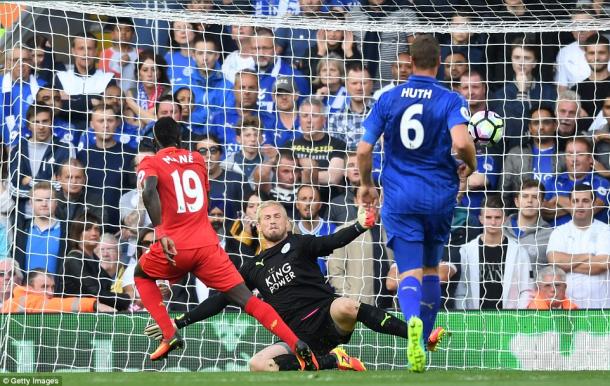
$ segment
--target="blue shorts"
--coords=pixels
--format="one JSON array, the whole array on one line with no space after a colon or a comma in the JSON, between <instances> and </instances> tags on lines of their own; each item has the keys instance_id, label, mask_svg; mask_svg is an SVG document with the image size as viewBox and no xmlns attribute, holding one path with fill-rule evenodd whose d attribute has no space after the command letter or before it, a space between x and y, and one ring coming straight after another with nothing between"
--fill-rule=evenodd
<instances>
[{"instance_id":1,"label":"blue shorts","mask_svg":"<svg viewBox=\"0 0 610 386\"><path fill-rule=\"evenodd\" d=\"M425 244L434 244L441 243L445 244L448 242L451 229L451 224L453 216L453 212L448 212L444 214L406 214L388 213L382 212L382 222L385 228L388 238L388 243L394 237L398 237L406 241L413 242L421 242Z\"/></svg>"},{"instance_id":2,"label":"blue shorts","mask_svg":"<svg viewBox=\"0 0 610 386\"><path fill-rule=\"evenodd\" d=\"M394 252L395 260L400 273L414 269L425 267L437 267L442 259L444 245L448 242L453 214L450 212L443 215L404 214L382 213L382 222L386 230L388 241L388 245Z\"/></svg>"}]
</instances>

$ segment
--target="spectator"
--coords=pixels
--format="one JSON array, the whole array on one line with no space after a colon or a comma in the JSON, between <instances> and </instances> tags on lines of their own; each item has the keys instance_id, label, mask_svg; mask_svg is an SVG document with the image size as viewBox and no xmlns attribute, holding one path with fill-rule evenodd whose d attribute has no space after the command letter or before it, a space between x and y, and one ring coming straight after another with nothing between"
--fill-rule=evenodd
<instances>
[{"instance_id":1,"label":"spectator","mask_svg":"<svg viewBox=\"0 0 610 386\"><path fill-rule=\"evenodd\" d=\"M303 183L322 186L321 195L325 202L328 197L328 187L339 185L343 176L345 143L331 136L325 131L326 121L323 102L310 96L301 104L299 110L299 116L303 137L292 142L291 148L300 167L304 168L302 177Z\"/></svg>"},{"instance_id":2,"label":"spectator","mask_svg":"<svg viewBox=\"0 0 610 386\"><path fill-rule=\"evenodd\" d=\"M332 113L338 111L345 106L347 97L347 91L344 86L345 80L345 69L342 60L335 54L331 54L319 59L316 68L316 77L313 82L313 85L316 90L315 95L322 98L327 112Z\"/></svg>"},{"instance_id":3,"label":"spectator","mask_svg":"<svg viewBox=\"0 0 610 386\"><path fill-rule=\"evenodd\" d=\"M222 72L224 76L229 82L234 83L236 74L244 70L255 70L254 50L252 43L254 31L254 26L234 25L231 28L231 36L238 48L237 50L230 53L224 60L222 66Z\"/></svg>"},{"instance_id":4,"label":"spectator","mask_svg":"<svg viewBox=\"0 0 610 386\"><path fill-rule=\"evenodd\" d=\"M172 117L175 121L180 122L182 115L182 109L180 104L176 101L172 95L162 95L157 101L155 108L155 120L150 121L141 131L141 136L146 137L152 140L153 136L153 128L157 120L164 117ZM183 136L190 140L191 134L187 127L182 126Z\"/></svg>"},{"instance_id":5,"label":"spectator","mask_svg":"<svg viewBox=\"0 0 610 386\"><path fill-rule=\"evenodd\" d=\"M191 52L196 34L192 23L184 21L173 21L170 33L171 39L171 49L165 54L163 58L167 66L166 74L172 86L188 85L188 81L192 72L192 69L196 67L194 59L192 57Z\"/></svg>"},{"instance_id":6,"label":"spectator","mask_svg":"<svg viewBox=\"0 0 610 386\"><path fill-rule=\"evenodd\" d=\"M122 195L119 202L121 225L121 242L127 244L125 250L122 249L120 259L124 264L135 263L135 257L137 249L137 241L138 233L141 228L153 227L151 221L142 201L140 181L137 181L135 188ZM137 170L139 165L144 158L155 154L154 149L143 140L140 144L139 152L134 157L134 165L133 170Z\"/></svg>"},{"instance_id":7,"label":"spectator","mask_svg":"<svg viewBox=\"0 0 610 386\"><path fill-rule=\"evenodd\" d=\"M66 70L57 72L57 76L55 82L56 87L60 85L63 92L62 98L67 100L66 108L71 114L71 121L77 129L85 130L87 123L88 113L93 105L95 99L101 100L105 89L113 79L114 73L106 73L96 68L97 48L97 40L90 32L72 37L71 42L71 57L73 64L66 66Z\"/></svg>"},{"instance_id":8,"label":"spectator","mask_svg":"<svg viewBox=\"0 0 610 386\"><path fill-rule=\"evenodd\" d=\"M101 267L99 257L94 253L100 241L100 233L101 225L100 220L91 214L86 214L78 217L70 224L68 237L69 243L69 251L63 260L63 269L59 270L64 281L63 293L67 296L95 296L101 303L121 311L127 310L131 302L129 296L123 293L112 293L113 278Z\"/></svg>"},{"instance_id":9,"label":"spectator","mask_svg":"<svg viewBox=\"0 0 610 386\"><path fill-rule=\"evenodd\" d=\"M30 106L26 116L29 132L27 136L19 140L19 146L11 153L10 174L12 189L17 190L13 193L17 198L28 197L31 187L38 181L51 181L58 170L59 165L70 157L72 150L69 145L62 142L52 134L52 125L53 117L52 110L47 107ZM19 215L29 217L31 213L31 206L24 200L17 199Z\"/></svg>"},{"instance_id":10,"label":"spectator","mask_svg":"<svg viewBox=\"0 0 610 386\"><path fill-rule=\"evenodd\" d=\"M85 167L88 184L87 189L102 195L103 199L102 205L105 206L108 217L102 219L106 231L117 230L120 223L119 209L118 207L120 198L123 192L133 187L129 177L133 163L134 152L131 148L116 141L114 135L119 123L116 114L111 107L97 106L92 109L91 116L91 126L95 135L95 145L87 145L77 153L77 157Z\"/></svg>"},{"instance_id":11,"label":"spectator","mask_svg":"<svg viewBox=\"0 0 610 386\"><path fill-rule=\"evenodd\" d=\"M329 221L336 224L343 224L356 219L358 207L355 202L357 190L360 184L360 176L356 153L347 151L346 156L346 165L344 172L346 182L345 185L345 189L330 200L328 215Z\"/></svg>"},{"instance_id":12,"label":"spectator","mask_svg":"<svg viewBox=\"0 0 610 386\"><path fill-rule=\"evenodd\" d=\"M462 273L456 291L456 308L461 309L510 309L525 308L529 299L529 291L532 285L530 278L530 260L526 250L504 235L502 224L505 219L502 202L499 197L490 195L485 199L480 216L480 221L483 226L483 234L464 245L460 249Z\"/></svg>"},{"instance_id":13,"label":"spectator","mask_svg":"<svg viewBox=\"0 0 610 386\"><path fill-rule=\"evenodd\" d=\"M557 132L560 140L560 148L562 151L565 147L565 140L576 135L576 134L584 131L591 122L584 115L584 111L581 107L580 101L578 96L573 90L566 90L559 92L556 107L556 113L558 120L558 128Z\"/></svg>"},{"instance_id":14,"label":"spectator","mask_svg":"<svg viewBox=\"0 0 610 386\"><path fill-rule=\"evenodd\" d=\"M412 72L411 55L406 51L398 52L397 56L396 61L392 62L391 69L392 81L383 87L376 91L373 95L373 99L376 101L385 92L390 90L399 84L407 81Z\"/></svg>"},{"instance_id":15,"label":"spectator","mask_svg":"<svg viewBox=\"0 0 610 386\"><path fill-rule=\"evenodd\" d=\"M367 67L373 77L379 78L383 81L391 79L390 64L394 59L396 53L405 50L407 46L407 32L395 32L359 31L354 34L352 40L361 44L361 57L365 59L363 64ZM386 24L405 23L417 23L418 19L415 11L410 7L404 6L393 0L369 0L360 2L349 9L345 17L349 22L359 22L365 25L372 23Z\"/></svg>"},{"instance_id":16,"label":"spectator","mask_svg":"<svg viewBox=\"0 0 610 386\"><path fill-rule=\"evenodd\" d=\"M533 41L526 38L518 38L511 43L511 64L516 78L504 82L504 87L493 93L491 108L505 118L505 127L504 138L505 148L509 149L517 145L522 145L521 140L523 136L525 127L524 120L527 111L531 109L534 102L541 103L553 103L556 99L556 92L554 87L535 78L536 68L538 62L537 47Z\"/></svg>"},{"instance_id":17,"label":"spectator","mask_svg":"<svg viewBox=\"0 0 610 386\"><path fill-rule=\"evenodd\" d=\"M560 268L555 266L547 266L538 271L536 278L537 291L528 306L528 309L541 310L550 310L554 309L569 310L578 309L577 305L567 298L566 294L567 284L566 285L567 277L566 272Z\"/></svg>"},{"instance_id":18,"label":"spectator","mask_svg":"<svg viewBox=\"0 0 610 386\"><path fill-rule=\"evenodd\" d=\"M86 179L85 170L81 161L75 158L71 158L64 161L60 166L57 173L56 179L60 186L56 199L57 199L56 217L59 221L70 222L80 215L86 212L92 213L99 218L107 217L104 207L100 205L103 196L92 189L87 189L88 185Z\"/></svg>"},{"instance_id":19,"label":"spectator","mask_svg":"<svg viewBox=\"0 0 610 386\"><path fill-rule=\"evenodd\" d=\"M240 174L244 180L248 181L252 173L256 166L262 163L263 159L260 150L264 140L262 124L259 119L254 116L244 116L238 123L236 127L236 134L237 141L240 146L240 151L230 154L224 161L224 169Z\"/></svg>"},{"instance_id":20,"label":"spectator","mask_svg":"<svg viewBox=\"0 0 610 386\"><path fill-rule=\"evenodd\" d=\"M223 148L219 141L216 137L210 135L197 138L195 145L195 150L201 153L206 160L208 165L209 193L209 199L219 201L224 216L232 220L237 219L239 210L244 197L247 193L248 188L241 175L223 168L221 160L223 153Z\"/></svg>"},{"instance_id":21,"label":"spectator","mask_svg":"<svg viewBox=\"0 0 610 386\"><path fill-rule=\"evenodd\" d=\"M315 44L317 30L312 29L302 28L282 27L275 30L276 41L283 56L287 58L291 58L293 65L302 66L303 61L307 58L307 54L311 46ZM298 7L300 10L299 17L306 20L310 18L312 23L317 22L316 18L323 16L322 10L323 4L323 0L298 0Z\"/></svg>"},{"instance_id":22,"label":"spectator","mask_svg":"<svg viewBox=\"0 0 610 386\"><path fill-rule=\"evenodd\" d=\"M610 261L610 229L607 224L594 219L594 202L598 200L590 186L579 184L571 192L571 203L572 219L554 230L550 237L547 253L549 263L564 270L567 274L566 283L568 288L567 295L579 308L594 309L610 307L610 291L608 277L608 265Z\"/></svg>"},{"instance_id":23,"label":"spectator","mask_svg":"<svg viewBox=\"0 0 610 386\"><path fill-rule=\"evenodd\" d=\"M505 158L501 185L507 203L512 201L512 196L516 194L525 180L535 179L543 184L555 177L558 172L562 172L564 167L564 157L558 151L556 138L557 122L553 110L543 106L535 106L530 113L529 126L529 142L523 146L516 146L512 148Z\"/></svg>"},{"instance_id":24,"label":"spectator","mask_svg":"<svg viewBox=\"0 0 610 386\"><path fill-rule=\"evenodd\" d=\"M225 248L236 268L240 268L246 260L252 258L263 250L258 238L258 231L256 227L256 215L258 207L262 201L257 192L252 192L245 197L240 218L233 222L229 231L229 236L226 241Z\"/></svg>"},{"instance_id":25,"label":"spectator","mask_svg":"<svg viewBox=\"0 0 610 386\"><path fill-rule=\"evenodd\" d=\"M347 97L343 106L337 111L329 115L328 120L328 131L331 136L343 141L346 145L347 150L351 151L355 151L364 133L364 129L362 123L370 110L372 106L372 94L373 82L367 69L357 65L348 68L346 80ZM381 152L381 144L374 150L377 154ZM380 167L380 162L375 166Z\"/></svg>"},{"instance_id":26,"label":"spectator","mask_svg":"<svg viewBox=\"0 0 610 386\"><path fill-rule=\"evenodd\" d=\"M94 252L100 259L100 266L110 277L113 281L111 287L111 292L119 294L124 293L123 288L123 283L122 283L126 267L119 259L119 241L113 234L107 233L103 233Z\"/></svg>"},{"instance_id":27,"label":"spectator","mask_svg":"<svg viewBox=\"0 0 610 386\"><path fill-rule=\"evenodd\" d=\"M316 37L313 44L302 58L295 58L294 63L295 67L307 75L311 76L314 70L318 68L320 59L331 56L338 59L341 66L341 72L345 73L345 68L349 63L362 61L362 55L358 49L354 39L354 33L350 31L346 31L325 29L319 29L316 33ZM345 18L344 14L339 12L331 12L323 15L325 18L336 21L341 20Z\"/></svg>"},{"instance_id":28,"label":"spectator","mask_svg":"<svg viewBox=\"0 0 610 386\"><path fill-rule=\"evenodd\" d=\"M233 84L226 80L222 74L219 59L221 55L221 49L220 43L213 35L208 34L196 37L193 41L195 66L190 76L189 86L195 95L194 102L195 107L193 113L197 118L197 123L207 123L213 112L217 111L221 111L227 106L231 106L235 105L234 97L232 92L233 88Z\"/></svg>"},{"instance_id":29,"label":"spectator","mask_svg":"<svg viewBox=\"0 0 610 386\"><path fill-rule=\"evenodd\" d=\"M52 83L55 75L55 71L61 71L65 70L65 66L61 63L56 61L53 56L53 50L48 37L42 34L38 33L27 41L26 46L32 51L32 70L35 77L40 81L40 85L44 84L48 85Z\"/></svg>"},{"instance_id":30,"label":"spectator","mask_svg":"<svg viewBox=\"0 0 610 386\"><path fill-rule=\"evenodd\" d=\"M134 18L135 32L135 40L140 49L152 49L161 54L167 50L170 43L170 37L171 33L170 22L157 18ZM146 15L149 10L156 12L183 10L183 4L176 0L169 0L162 2L135 2L129 3L129 6L137 10L142 9L142 14Z\"/></svg>"},{"instance_id":31,"label":"spectator","mask_svg":"<svg viewBox=\"0 0 610 386\"><path fill-rule=\"evenodd\" d=\"M320 211L322 208L322 204L319 190L315 187L310 185L301 185L297 190L297 200L295 205L300 217L296 222L294 230L294 234L299 234L319 236L325 236L334 233L336 226L332 223L325 220L320 217ZM327 276L327 262L328 256L318 257L318 264L322 273Z\"/></svg>"},{"instance_id":32,"label":"spectator","mask_svg":"<svg viewBox=\"0 0 610 386\"><path fill-rule=\"evenodd\" d=\"M470 113L473 115L478 112L488 110L487 97L487 84L486 80L482 74L474 69L461 76L460 81L459 91L462 96L468 100Z\"/></svg>"},{"instance_id":33,"label":"spectator","mask_svg":"<svg viewBox=\"0 0 610 386\"><path fill-rule=\"evenodd\" d=\"M441 44L441 56L442 62L447 62L446 58L453 53L461 53L465 59L465 63L470 63L471 69L476 68L475 71L480 72L480 68L486 64L486 60L478 38L466 30L472 19L464 14L457 12L451 17L451 26L457 29L449 34L449 40L448 44ZM446 68L440 67L438 75L441 79L446 78ZM463 30L456 30L460 28Z\"/></svg>"},{"instance_id":34,"label":"spectator","mask_svg":"<svg viewBox=\"0 0 610 386\"><path fill-rule=\"evenodd\" d=\"M588 78L591 74L591 69L587 62L583 46L587 40L597 32L593 30L584 31L581 30L572 32L575 41L560 49L556 59L557 67L555 75L559 91L562 91L572 87ZM593 13L585 7L580 6L573 10L571 16L572 21L576 23L590 23L594 18Z\"/></svg>"},{"instance_id":35,"label":"spectator","mask_svg":"<svg viewBox=\"0 0 610 386\"><path fill-rule=\"evenodd\" d=\"M258 115L257 100L260 94L258 83L259 78L253 71L245 70L236 74L236 80L233 91L235 106L229 105L222 110L217 111L211 116L209 127L209 132L220 139L224 147L225 155L229 155L239 151L239 146L235 129L234 129L239 120L245 116Z\"/></svg>"},{"instance_id":36,"label":"spectator","mask_svg":"<svg viewBox=\"0 0 610 386\"><path fill-rule=\"evenodd\" d=\"M253 173L253 185L259 189L261 198L264 201L271 200L280 202L286 210L290 218L295 218L295 212L294 203L296 200L296 190L301 182L301 172L297 165L297 161L291 150L280 150L278 155L272 159L263 163L256 168Z\"/></svg>"},{"instance_id":37,"label":"spectator","mask_svg":"<svg viewBox=\"0 0 610 386\"><path fill-rule=\"evenodd\" d=\"M293 77L299 91L300 95L310 95L310 85L308 81L299 70L293 68L288 61L277 56L277 47L274 40L274 35L272 30L265 28L257 28L253 40L253 46L255 55L256 69L259 79L259 107L264 111L271 112L273 107L272 88L278 76L283 75Z\"/></svg>"},{"instance_id":38,"label":"spectator","mask_svg":"<svg viewBox=\"0 0 610 386\"><path fill-rule=\"evenodd\" d=\"M16 47L6 52L6 60L5 71L0 78L2 90L2 110L0 110L0 123L2 126L2 144L9 145L18 139L18 135L22 127L26 125L22 120L27 113L33 99L43 82L36 79L31 70L32 58L32 54L31 50L25 47Z\"/></svg>"},{"instance_id":39,"label":"spectator","mask_svg":"<svg viewBox=\"0 0 610 386\"><path fill-rule=\"evenodd\" d=\"M461 84L460 82L462 77L469 72L469 64L465 53L458 51L449 54L445 57L444 66L444 82L447 87L454 91L459 92Z\"/></svg>"},{"instance_id":40,"label":"spectator","mask_svg":"<svg viewBox=\"0 0 610 386\"><path fill-rule=\"evenodd\" d=\"M380 224L376 225L345 246L334 250L328 258L328 279L330 284L339 296L346 296L361 302L383 308L393 308L393 300L386 285L386 279L389 273L389 268L394 259L394 253L387 247L387 236L384 228ZM337 231L352 224L342 224Z\"/></svg>"},{"instance_id":41,"label":"spectator","mask_svg":"<svg viewBox=\"0 0 610 386\"><path fill-rule=\"evenodd\" d=\"M56 211L57 203L55 191L50 183L46 181L42 181L35 184L31 191L32 219L25 220L16 227L16 235L14 257L26 273L38 267L51 274L56 274L59 266L59 261L66 253L66 224L56 218Z\"/></svg>"},{"instance_id":42,"label":"spectator","mask_svg":"<svg viewBox=\"0 0 610 386\"><path fill-rule=\"evenodd\" d=\"M576 185L581 184L587 185L595 192L594 207L595 218L608 224L608 211L610 182L593 172L593 165L592 146L588 139L581 137L569 138L566 145L565 172L559 174L555 177L549 179L544 183L546 192L544 206L548 210L545 219L555 226L561 225L569 222L572 209L571 193Z\"/></svg>"},{"instance_id":43,"label":"spectator","mask_svg":"<svg viewBox=\"0 0 610 386\"><path fill-rule=\"evenodd\" d=\"M546 251L549 239L552 229L548 223L541 218L541 207L544 196L544 187L538 180L525 180L521 186L519 193L515 195L514 204L518 211L517 213L508 216L504 224L504 230L508 238L527 250L532 268L537 272L541 268L547 264Z\"/></svg>"},{"instance_id":44,"label":"spectator","mask_svg":"<svg viewBox=\"0 0 610 386\"><path fill-rule=\"evenodd\" d=\"M102 51L100 57L99 68L105 72L110 72L114 74L115 79L119 79L119 87L126 91L132 88L135 80L135 64L138 59L138 52L132 42L134 34L134 26L133 21L129 18L120 17L112 24L111 31L111 46Z\"/></svg>"},{"instance_id":45,"label":"spectator","mask_svg":"<svg viewBox=\"0 0 610 386\"><path fill-rule=\"evenodd\" d=\"M272 113L261 115L265 129L265 145L262 151L268 156L272 156L274 149L285 148L295 139L301 136L298 114L298 105L299 95L294 82L292 78L284 76L279 76L273 87L273 94L274 108Z\"/></svg>"},{"instance_id":46,"label":"spectator","mask_svg":"<svg viewBox=\"0 0 610 386\"><path fill-rule=\"evenodd\" d=\"M9 178L8 180L9 173L8 160L9 153L7 147L0 144L0 260L9 256L12 244L13 236L13 223L12 219L14 218L13 211L15 206L15 202L12 197Z\"/></svg>"},{"instance_id":47,"label":"spectator","mask_svg":"<svg viewBox=\"0 0 610 386\"><path fill-rule=\"evenodd\" d=\"M95 297L54 297L55 286L55 282L52 276L46 273L44 269L37 268L28 274L27 284L26 288L17 284L12 289L13 297L2 305L2 313L47 313L70 312L78 313L99 312L115 312L114 308L105 305L98 302Z\"/></svg>"},{"instance_id":48,"label":"spectator","mask_svg":"<svg viewBox=\"0 0 610 386\"><path fill-rule=\"evenodd\" d=\"M23 276L19 263L15 260L11 258L6 258L4 259L0 259L0 306L3 306L10 299L14 286L22 284Z\"/></svg>"},{"instance_id":49,"label":"spectator","mask_svg":"<svg viewBox=\"0 0 610 386\"><path fill-rule=\"evenodd\" d=\"M191 116L194 110L195 98L194 94L191 88L187 87L182 87L175 90L173 94L173 98L178 104L180 106L181 114L179 122L188 126L190 126L190 131L201 135L204 131L205 124L195 124L192 120Z\"/></svg>"},{"instance_id":50,"label":"spectator","mask_svg":"<svg viewBox=\"0 0 610 386\"><path fill-rule=\"evenodd\" d=\"M608 67L610 60L610 43L606 37L602 35L595 34L588 38L584 43L585 58L590 69L590 75L584 80L576 85L573 90L577 92L582 102L582 107L588 116L595 117L601 112L604 99L610 94L610 71Z\"/></svg>"},{"instance_id":51,"label":"spectator","mask_svg":"<svg viewBox=\"0 0 610 386\"><path fill-rule=\"evenodd\" d=\"M137 73L133 74L136 81L133 89L126 90L126 104L137 116L141 122L140 126L143 126L156 119L155 108L156 104L167 89L168 85L168 81L163 70L166 66L165 62L151 51L144 51L139 54L137 65Z\"/></svg>"},{"instance_id":52,"label":"spectator","mask_svg":"<svg viewBox=\"0 0 610 386\"><path fill-rule=\"evenodd\" d=\"M155 241L154 234L154 229L150 228L140 228L136 246L136 250L135 261L129 263L126 268L123 277L122 286L123 284L123 292L129 296L133 301L130 307L130 311L138 311L144 309L135 285L134 277L134 273L136 265L136 262L145 251L148 250ZM164 299L167 299L169 295L169 290L168 293L164 294ZM170 288L164 285L159 288Z\"/></svg>"},{"instance_id":53,"label":"spectator","mask_svg":"<svg viewBox=\"0 0 610 386\"><path fill-rule=\"evenodd\" d=\"M605 98L603 105L601 117L604 122L603 126L600 127L591 133L594 145L595 160L594 163L594 170L607 179L610 179L610 174L608 171L610 168L610 95Z\"/></svg>"},{"instance_id":54,"label":"spectator","mask_svg":"<svg viewBox=\"0 0 610 386\"><path fill-rule=\"evenodd\" d=\"M61 142L68 143L72 145L76 145L80 139L81 131L77 130L66 115L67 111L62 108L62 103L60 90L50 87L44 86L39 88L36 97L36 106L46 106L52 109L53 113L53 126L52 130L55 137L59 138ZM22 134L28 134L26 133L22 130Z\"/></svg>"}]
</instances>

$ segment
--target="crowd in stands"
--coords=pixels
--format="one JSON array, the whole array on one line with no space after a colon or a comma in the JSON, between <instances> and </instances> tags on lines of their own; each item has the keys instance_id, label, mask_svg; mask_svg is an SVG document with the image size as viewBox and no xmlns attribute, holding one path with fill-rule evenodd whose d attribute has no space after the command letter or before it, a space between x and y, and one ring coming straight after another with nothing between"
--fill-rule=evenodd
<instances>
[{"instance_id":1,"label":"crowd in stands","mask_svg":"<svg viewBox=\"0 0 610 386\"><path fill-rule=\"evenodd\" d=\"M2 75L0 217L0 306L3 312L53 312L136 311L142 308L133 280L134 264L155 238L140 195L136 169L144 157L156 153L151 130L159 117L172 117L183 126L183 145L205 156L210 178L209 215L221 243L237 267L263 249L257 237L256 209L263 200L281 201L293 221L293 232L327 236L356 218L359 175L355 150L364 132L363 122L376 100L411 75L409 44L415 34L323 30L323 19L369 22L417 21L432 2L376 0L304 0L247 2L223 0L224 9L263 15L315 18L321 30L209 25L186 21L158 22L156 31L146 19L106 19L107 28L70 35L69 59L62 63L54 54L51 36L38 34L6 50ZM467 181L453 219L452 234L440 272L447 309L610 309L610 45L607 35L594 30L569 33L438 33L442 47L439 83L465 96L472 114L489 108L505 118L504 140L494 147L478 147L478 169ZM352 243L319 260L320 269L337 293L383 307L394 308L397 272L381 222ZM206 298L212 290L188 275L180 284L159 283L171 311L187 310ZM525 0L498 1L495 15L510 20L539 17ZM606 16L604 8L584 2L560 17L581 21ZM192 0L165 5L195 11L214 11L218 6L211 0ZM441 15L456 27L471 22L478 16L451 6L452 12ZM378 183L384 159L382 142L374 150L374 175Z\"/></svg>"}]
</instances>

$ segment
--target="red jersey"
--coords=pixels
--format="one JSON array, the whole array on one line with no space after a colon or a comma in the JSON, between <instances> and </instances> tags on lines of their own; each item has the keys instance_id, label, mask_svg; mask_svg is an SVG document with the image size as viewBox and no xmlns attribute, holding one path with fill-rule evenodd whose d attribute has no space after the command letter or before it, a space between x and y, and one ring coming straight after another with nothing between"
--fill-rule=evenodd
<instances>
[{"instance_id":1,"label":"red jersey","mask_svg":"<svg viewBox=\"0 0 610 386\"><path fill-rule=\"evenodd\" d=\"M155 156L144 157L138 168L138 180L142 181L151 176L156 176L158 180L157 189L160 198L162 215L161 224L158 228L174 241L177 249L191 249L218 244L219 240L208 219L208 205L207 201L209 186L206 166L203 156L199 153L173 147L161 149Z\"/></svg>"}]
</instances>

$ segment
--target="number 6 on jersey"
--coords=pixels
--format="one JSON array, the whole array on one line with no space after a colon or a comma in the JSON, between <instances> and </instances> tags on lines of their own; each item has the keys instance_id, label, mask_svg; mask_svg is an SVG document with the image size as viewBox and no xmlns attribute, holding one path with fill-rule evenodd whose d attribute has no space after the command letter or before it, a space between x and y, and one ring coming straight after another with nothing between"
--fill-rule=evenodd
<instances>
[{"instance_id":1,"label":"number 6 on jersey","mask_svg":"<svg viewBox=\"0 0 610 386\"><path fill-rule=\"evenodd\" d=\"M403 145L408 149L414 150L418 148L422 145L424 138L424 129L419 119L413 118L416 115L421 115L423 112L423 104L413 104L405 110L402 116L400 124L400 134ZM412 130L414 132L412 140L410 133Z\"/></svg>"}]
</instances>

